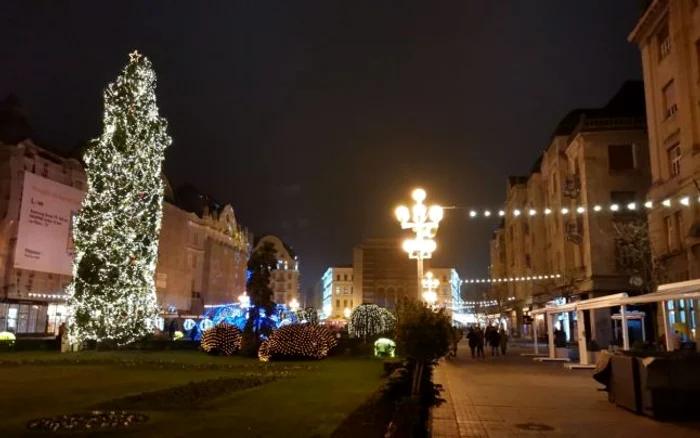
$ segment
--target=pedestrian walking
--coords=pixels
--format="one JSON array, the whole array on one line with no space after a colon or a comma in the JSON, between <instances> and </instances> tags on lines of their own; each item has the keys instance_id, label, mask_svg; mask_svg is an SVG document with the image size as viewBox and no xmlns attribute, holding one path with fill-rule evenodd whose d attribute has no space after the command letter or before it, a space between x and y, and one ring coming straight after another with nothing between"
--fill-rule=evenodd
<instances>
[{"instance_id":1,"label":"pedestrian walking","mask_svg":"<svg viewBox=\"0 0 700 438\"><path fill-rule=\"evenodd\" d=\"M505 356L506 354L508 340L509 336L503 328L501 328L499 333L500 337L499 342L502 355Z\"/></svg>"},{"instance_id":2,"label":"pedestrian walking","mask_svg":"<svg viewBox=\"0 0 700 438\"><path fill-rule=\"evenodd\" d=\"M491 349L492 356L499 356L500 335L497 329L493 327L490 327L487 338L489 344Z\"/></svg>"},{"instance_id":3,"label":"pedestrian walking","mask_svg":"<svg viewBox=\"0 0 700 438\"><path fill-rule=\"evenodd\" d=\"M466 335L471 352L471 355L473 359L475 358L475 354L477 349L478 337L478 336L473 326L470 326L467 335Z\"/></svg>"},{"instance_id":4,"label":"pedestrian walking","mask_svg":"<svg viewBox=\"0 0 700 438\"><path fill-rule=\"evenodd\" d=\"M485 338L484 333L480 327L477 327L476 331L477 345L476 344L477 350L477 357L479 357L483 360L485 358L484 349Z\"/></svg>"}]
</instances>

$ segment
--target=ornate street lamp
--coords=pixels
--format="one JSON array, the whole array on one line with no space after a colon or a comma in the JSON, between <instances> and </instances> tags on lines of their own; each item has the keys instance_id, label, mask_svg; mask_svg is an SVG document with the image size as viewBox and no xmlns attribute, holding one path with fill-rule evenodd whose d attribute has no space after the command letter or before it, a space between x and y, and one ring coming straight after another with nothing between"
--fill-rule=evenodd
<instances>
[{"instance_id":1,"label":"ornate street lamp","mask_svg":"<svg viewBox=\"0 0 700 438\"><path fill-rule=\"evenodd\" d=\"M439 279L435 278L432 272L427 272L425 276L422 280L423 292L422 296L425 302L431 307L436 303L437 299L437 294L435 290L439 285Z\"/></svg>"},{"instance_id":2,"label":"ornate street lamp","mask_svg":"<svg viewBox=\"0 0 700 438\"><path fill-rule=\"evenodd\" d=\"M436 250L436 243L434 239L440 222L443 217L443 208L435 204L429 208L423 203L426 197L426 193L423 189L417 188L412 193L412 198L416 202L411 209L405 206L400 206L395 210L396 217L401 225L402 229L411 229L415 234L415 238L404 241L403 248L408 254L410 259L416 259L417 263L417 288L419 296L422 289L423 269L423 260L431 258L432 253Z\"/></svg>"}]
</instances>

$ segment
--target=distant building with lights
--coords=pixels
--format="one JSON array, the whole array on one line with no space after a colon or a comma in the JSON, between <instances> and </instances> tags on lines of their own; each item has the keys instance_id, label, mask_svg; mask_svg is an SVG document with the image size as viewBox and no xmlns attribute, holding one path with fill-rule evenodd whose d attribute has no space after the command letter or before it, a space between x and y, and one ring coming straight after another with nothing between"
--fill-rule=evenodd
<instances>
[{"instance_id":1,"label":"distant building with lights","mask_svg":"<svg viewBox=\"0 0 700 438\"><path fill-rule=\"evenodd\" d=\"M436 268L432 267L428 270L433 273L435 279L439 281L436 291L437 295L437 299L436 306L446 308L450 313L454 311L460 312L461 298L460 292L461 290L461 280L456 269L452 268Z\"/></svg>"},{"instance_id":2,"label":"distant building with lights","mask_svg":"<svg viewBox=\"0 0 700 438\"><path fill-rule=\"evenodd\" d=\"M55 334L67 315L65 290L72 278L72 237L69 227L87 188L86 176L77 153L68 155L37 146L31 139L34 135L14 99L0 101L0 219L0 331L11 331L18 334ZM232 207L218 203L192 187L179 191L183 201L182 207L164 175L164 192L163 215L155 280L157 301L165 313L201 314L205 305L236 302L238 296L245 290L247 262L252 244L252 236L236 222ZM49 234L39 236L28 231L36 221L43 221ZM47 199L35 198L31 193L39 193ZM25 181L32 181L30 187L25 187ZM74 203L66 207L68 197Z\"/></svg>"},{"instance_id":3,"label":"distant building with lights","mask_svg":"<svg viewBox=\"0 0 700 438\"><path fill-rule=\"evenodd\" d=\"M347 320L349 314L358 306L362 303L362 297L360 293L355 291L354 284L354 274L352 266L345 266L341 267L329 267L324 273L321 280L322 290L322 310L326 317L335 320Z\"/></svg>"},{"instance_id":4,"label":"distant building with lights","mask_svg":"<svg viewBox=\"0 0 700 438\"><path fill-rule=\"evenodd\" d=\"M276 269L272 272L270 286L274 293L273 299L276 304L289 304L293 298L301 303L302 301L299 293L300 289L300 281L299 260L293 249L280 238L273 235L265 235L255 239L254 251L258 249L268 242L272 244L277 252L278 263Z\"/></svg>"},{"instance_id":5,"label":"distant building with lights","mask_svg":"<svg viewBox=\"0 0 700 438\"><path fill-rule=\"evenodd\" d=\"M415 261L408 258L401 246L401 241L396 238L372 238L353 248L353 265L334 267L330 267L325 271L317 285L321 297L323 314L332 321L347 320L347 314L362 304L375 304L393 311L402 298L418 298L417 287L417 271ZM460 290L460 278L455 268L432 268L426 266L426 272L431 271L440 283L435 291L437 295L437 305L451 311L461 305Z\"/></svg>"},{"instance_id":6,"label":"distant building with lights","mask_svg":"<svg viewBox=\"0 0 700 438\"><path fill-rule=\"evenodd\" d=\"M410 259L402 249L401 240L397 238L369 238L353 249L354 287L361 295L364 303L375 304L390 309L394 309L401 298L406 297L417 298L421 297L417 288L417 275L416 262Z\"/></svg>"}]
</instances>

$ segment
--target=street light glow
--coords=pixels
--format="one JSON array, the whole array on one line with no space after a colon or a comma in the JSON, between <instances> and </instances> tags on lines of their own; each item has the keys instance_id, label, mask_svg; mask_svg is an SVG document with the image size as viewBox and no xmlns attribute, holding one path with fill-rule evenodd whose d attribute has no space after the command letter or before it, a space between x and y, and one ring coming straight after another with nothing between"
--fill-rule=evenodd
<instances>
[{"instance_id":1,"label":"street light glow","mask_svg":"<svg viewBox=\"0 0 700 438\"><path fill-rule=\"evenodd\" d=\"M412 193L412 199L416 201L418 203L422 203L426 198L426 191L421 188L416 188Z\"/></svg>"}]
</instances>

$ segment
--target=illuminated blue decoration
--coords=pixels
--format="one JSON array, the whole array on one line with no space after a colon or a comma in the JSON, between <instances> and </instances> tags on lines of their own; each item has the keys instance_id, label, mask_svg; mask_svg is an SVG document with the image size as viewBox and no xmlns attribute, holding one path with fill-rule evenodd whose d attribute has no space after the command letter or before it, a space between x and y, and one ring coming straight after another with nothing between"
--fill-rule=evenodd
<instances>
[{"instance_id":1,"label":"illuminated blue decoration","mask_svg":"<svg viewBox=\"0 0 700 438\"><path fill-rule=\"evenodd\" d=\"M187 331L189 331L193 329L196 325L195 321L191 319L186 319L183 324L183 328Z\"/></svg>"},{"instance_id":2,"label":"illuminated blue decoration","mask_svg":"<svg viewBox=\"0 0 700 438\"><path fill-rule=\"evenodd\" d=\"M200 321L199 327L202 332L203 332L213 327L214 325L213 321L209 319L204 319Z\"/></svg>"},{"instance_id":3,"label":"illuminated blue decoration","mask_svg":"<svg viewBox=\"0 0 700 438\"><path fill-rule=\"evenodd\" d=\"M248 283L249 282L251 278L253 273L252 272L250 269L247 269L246 274L246 283Z\"/></svg>"},{"instance_id":4,"label":"illuminated blue decoration","mask_svg":"<svg viewBox=\"0 0 700 438\"><path fill-rule=\"evenodd\" d=\"M249 315L248 309L242 308L240 303L233 303L223 305L208 307L204 316L208 319L215 325L224 322L236 326L241 330L245 330L245 325ZM256 324L259 331L274 331L281 325L281 321L288 319L292 324L297 319L288 311L286 306L282 305L277 305L272 314L268 317L262 308Z\"/></svg>"}]
</instances>

